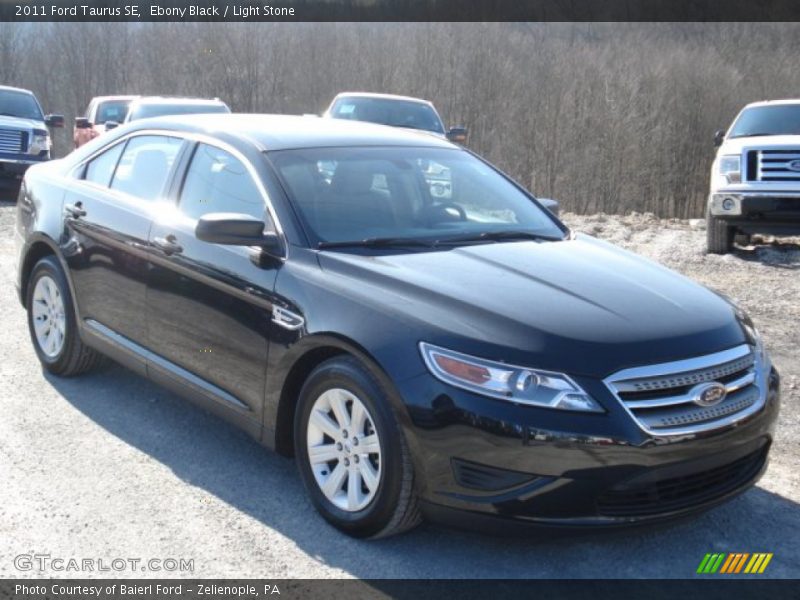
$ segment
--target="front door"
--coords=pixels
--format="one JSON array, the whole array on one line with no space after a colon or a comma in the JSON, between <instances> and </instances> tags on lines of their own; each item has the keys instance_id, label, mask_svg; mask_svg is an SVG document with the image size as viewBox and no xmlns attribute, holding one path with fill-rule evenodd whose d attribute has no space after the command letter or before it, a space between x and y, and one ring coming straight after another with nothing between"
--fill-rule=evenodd
<instances>
[{"instance_id":1,"label":"front door","mask_svg":"<svg viewBox=\"0 0 800 600\"><path fill-rule=\"evenodd\" d=\"M212 244L198 240L194 233L197 221L203 214L224 212L249 214L271 224L266 207L266 193L248 166L247 159L234 151L198 142L194 148L175 204L165 207L151 229L152 269L149 279L147 304L149 347L155 355L148 364L154 375L188 382L200 394L212 399L226 415L244 419L253 427L260 427L263 404L269 333L272 314L272 295L277 273L277 266L259 266L252 248Z\"/></svg>"}]
</instances>

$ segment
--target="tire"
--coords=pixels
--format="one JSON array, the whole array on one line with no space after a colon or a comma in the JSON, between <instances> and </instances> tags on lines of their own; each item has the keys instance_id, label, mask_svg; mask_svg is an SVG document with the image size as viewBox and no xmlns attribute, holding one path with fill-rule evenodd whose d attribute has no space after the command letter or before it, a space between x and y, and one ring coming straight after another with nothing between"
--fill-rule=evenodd
<instances>
[{"instance_id":1,"label":"tire","mask_svg":"<svg viewBox=\"0 0 800 600\"><path fill-rule=\"evenodd\" d=\"M735 231L725 220L716 218L709 214L707 217L707 251L711 254L727 254L732 250Z\"/></svg>"},{"instance_id":2,"label":"tire","mask_svg":"<svg viewBox=\"0 0 800 600\"><path fill-rule=\"evenodd\" d=\"M391 408L388 391L355 357L334 357L320 365L309 375L300 393L294 423L295 457L305 488L318 512L330 523L346 534L359 538L384 538L410 529L422 522L414 489L413 467L405 439ZM365 412L360 428L355 424L357 402ZM311 449L321 451L313 462L310 456ZM317 425L321 414L327 418L322 427ZM362 453L368 449L379 451ZM340 419L343 410L347 415ZM327 484L328 494L323 489Z\"/></svg>"},{"instance_id":3,"label":"tire","mask_svg":"<svg viewBox=\"0 0 800 600\"><path fill-rule=\"evenodd\" d=\"M82 342L78 332L73 303L64 273L56 257L48 256L39 261L34 267L27 286L26 301L29 331L34 348L41 363L46 370L56 375L67 377L81 374L92 369L102 362L103 356ZM52 346L44 340L54 339Z\"/></svg>"}]
</instances>

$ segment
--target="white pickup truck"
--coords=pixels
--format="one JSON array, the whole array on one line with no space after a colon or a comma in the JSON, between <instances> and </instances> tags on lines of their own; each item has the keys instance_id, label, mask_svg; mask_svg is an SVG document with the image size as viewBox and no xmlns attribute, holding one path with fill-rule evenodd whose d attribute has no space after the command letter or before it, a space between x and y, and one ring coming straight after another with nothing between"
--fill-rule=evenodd
<instances>
[{"instance_id":1,"label":"white pickup truck","mask_svg":"<svg viewBox=\"0 0 800 600\"><path fill-rule=\"evenodd\" d=\"M62 115L44 115L41 106L33 93L27 90L0 85L0 197L16 196L23 174L30 165L51 159L51 138L48 129L52 127L64 127L64 119Z\"/></svg>"},{"instance_id":2,"label":"white pickup truck","mask_svg":"<svg viewBox=\"0 0 800 600\"><path fill-rule=\"evenodd\" d=\"M718 131L715 135L715 145L719 148L712 167L707 216L707 244L709 253L724 254L730 251L737 236L741 236L748 242L750 234L789 235L800 235L800 100L779 100L753 103L746 106L738 115L728 131Z\"/></svg>"}]
</instances>

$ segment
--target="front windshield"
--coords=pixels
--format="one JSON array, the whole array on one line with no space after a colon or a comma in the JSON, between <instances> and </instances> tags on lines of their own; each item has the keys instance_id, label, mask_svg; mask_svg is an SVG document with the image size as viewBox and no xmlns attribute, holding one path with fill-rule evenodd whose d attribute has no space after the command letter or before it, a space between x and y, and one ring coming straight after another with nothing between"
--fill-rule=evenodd
<instances>
[{"instance_id":1,"label":"front windshield","mask_svg":"<svg viewBox=\"0 0 800 600\"><path fill-rule=\"evenodd\" d=\"M103 102L98 106L95 124L99 125L104 124L109 121L120 123L126 118L131 101L129 100L112 100Z\"/></svg>"},{"instance_id":2,"label":"front windshield","mask_svg":"<svg viewBox=\"0 0 800 600\"><path fill-rule=\"evenodd\" d=\"M130 121L161 116L165 116L195 114L230 113L230 109L224 104L177 104L159 104L141 105L134 108L129 119Z\"/></svg>"},{"instance_id":3,"label":"front windshield","mask_svg":"<svg viewBox=\"0 0 800 600\"><path fill-rule=\"evenodd\" d=\"M743 111L732 127L729 136L731 138L751 136L778 135L795 135L800 134L800 104L786 104L782 105L771 105L748 108Z\"/></svg>"},{"instance_id":4,"label":"front windshield","mask_svg":"<svg viewBox=\"0 0 800 600\"><path fill-rule=\"evenodd\" d=\"M4 90L0 92L0 115L34 120L39 121L43 121L42 112L35 98L30 94L22 92Z\"/></svg>"},{"instance_id":5,"label":"front windshield","mask_svg":"<svg viewBox=\"0 0 800 600\"><path fill-rule=\"evenodd\" d=\"M345 97L337 100L331 111L331 116L338 119L349 119L399 127L403 127L441 133L445 133L441 120L433 109L427 104L416 102L401 100L365 97Z\"/></svg>"},{"instance_id":6,"label":"front windshield","mask_svg":"<svg viewBox=\"0 0 800 600\"><path fill-rule=\"evenodd\" d=\"M554 218L498 172L466 151L446 148L390 147L338 147L275 151L268 153L314 245L376 239L441 241L476 238L487 235L527 235L563 239L566 233Z\"/></svg>"}]
</instances>

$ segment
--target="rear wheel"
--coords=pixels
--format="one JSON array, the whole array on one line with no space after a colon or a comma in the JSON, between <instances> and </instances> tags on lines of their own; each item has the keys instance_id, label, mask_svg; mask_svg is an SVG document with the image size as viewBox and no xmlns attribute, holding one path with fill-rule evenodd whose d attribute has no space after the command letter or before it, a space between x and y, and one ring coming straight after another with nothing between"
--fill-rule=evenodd
<instances>
[{"instance_id":1,"label":"rear wheel","mask_svg":"<svg viewBox=\"0 0 800 600\"><path fill-rule=\"evenodd\" d=\"M709 214L707 217L707 252L713 254L728 254L732 249L735 230L726 220L716 218Z\"/></svg>"},{"instance_id":2,"label":"rear wheel","mask_svg":"<svg viewBox=\"0 0 800 600\"><path fill-rule=\"evenodd\" d=\"M413 470L406 442L389 404L388 393L372 374L358 361L351 357L338 357L325 362L314 370L301 390L295 421L295 456L306 488L316 508L326 520L347 534L356 537L386 537L414 527L421 520L413 488Z\"/></svg>"},{"instance_id":3,"label":"rear wheel","mask_svg":"<svg viewBox=\"0 0 800 600\"><path fill-rule=\"evenodd\" d=\"M34 266L27 288L27 308L29 329L34 348L41 363L49 372L63 376L77 375L93 368L102 360L102 355L82 342L78 333L72 300L66 280L60 265L55 257L49 256L42 259Z\"/></svg>"}]
</instances>

